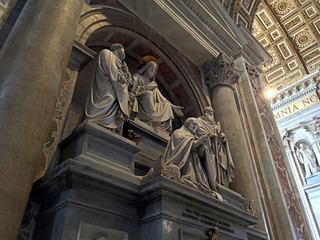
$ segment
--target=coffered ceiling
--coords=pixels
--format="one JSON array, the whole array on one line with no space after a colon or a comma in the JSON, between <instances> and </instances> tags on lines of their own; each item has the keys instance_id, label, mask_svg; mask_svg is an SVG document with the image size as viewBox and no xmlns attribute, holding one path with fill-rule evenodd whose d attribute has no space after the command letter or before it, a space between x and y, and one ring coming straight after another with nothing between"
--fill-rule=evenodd
<instances>
[{"instance_id":1,"label":"coffered ceiling","mask_svg":"<svg viewBox=\"0 0 320 240\"><path fill-rule=\"evenodd\" d=\"M262 66L263 78L266 86L278 89L279 90L295 82L308 74L320 69L320 0L219 0L237 23L241 23L247 27L261 44L269 53L273 58Z\"/></svg>"}]
</instances>

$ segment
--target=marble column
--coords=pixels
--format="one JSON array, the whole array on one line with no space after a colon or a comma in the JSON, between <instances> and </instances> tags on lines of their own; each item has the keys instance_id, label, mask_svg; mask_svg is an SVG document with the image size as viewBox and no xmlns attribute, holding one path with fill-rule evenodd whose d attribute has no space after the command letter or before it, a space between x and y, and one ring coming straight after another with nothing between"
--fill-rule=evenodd
<instances>
[{"instance_id":1,"label":"marble column","mask_svg":"<svg viewBox=\"0 0 320 240\"><path fill-rule=\"evenodd\" d=\"M236 102L235 96L235 92L232 85L238 81L241 72L234 69L231 62L224 54L220 54L215 62L209 62L205 64L204 69L207 84L210 90L210 95L212 106L214 110L215 119L220 122L222 131L226 134L228 140L231 153L235 166L235 178L229 188L239 193L248 200L253 200L254 202L256 212L259 218L256 228L260 230L265 231L260 201L259 193L257 187L257 183L253 173L252 159L248 149L247 140L245 136L243 123L241 124L239 103Z\"/></svg>"},{"instance_id":2,"label":"marble column","mask_svg":"<svg viewBox=\"0 0 320 240\"><path fill-rule=\"evenodd\" d=\"M13 31L13 35L8 37L8 41L1 50L0 65L0 148L0 232L1 239L17 239L17 235L24 211L35 176L37 167L54 112L61 80L65 74L84 0L29 0L22 12L19 21L20 26Z\"/></svg>"}]
</instances>

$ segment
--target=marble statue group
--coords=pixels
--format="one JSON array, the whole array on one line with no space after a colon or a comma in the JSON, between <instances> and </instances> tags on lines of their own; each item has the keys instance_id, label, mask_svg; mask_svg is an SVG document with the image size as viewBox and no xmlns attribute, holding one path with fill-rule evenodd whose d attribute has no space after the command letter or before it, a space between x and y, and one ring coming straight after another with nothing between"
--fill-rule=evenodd
<instances>
[{"instance_id":1,"label":"marble statue group","mask_svg":"<svg viewBox=\"0 0 320 240\"><path fill-rule=\"evenodd\" d=\"M116 43L111 46L110 50L105 49L100 52L93 76L92 83L85 107L85 115L86 119L117 133L121 133L123 124L133 116L150 125L170 132L172 128L172 121L174 117L174 113L178 116L183 116L182 107L174 105L164 97L158 88L156 77L158 66L157 60L151 56L145 56L140 60L138 70L135 74L131 75L125 62L125 51L121 44ZM206 107L201 117L187 119L182 127L173 132L161 161L161 175L175 179L182 183L198 189L221 200L223 200L217 189L217 184L227 187L234 178L234 165L226 137L220 128L219 123L215 121L212 107ZM143 179L154 175L154 168ZM129 104L130 96L133 96L133 104Z\"/></svg>"},{"instance_id":2,"label":"marble statue group","mask_svg":"<svg viewBox=\"0 0 320 240\"><path fill-rule=\"evenodd\" d=\"M183 115L182 111L183 107L175 106L162 95L158 88L155 78L158 66L156 59L151 56L147 56L142 59L139 64L141 68L133 76L129 73L128 68L124 60L125 56L124 48L121 44L117 43L111 46L110 50L106 49L102 50L99 55L97 65L94 71L92 84L89 95L87 99L85 110L85 116L88 120L105 127L115 132L120 132L124 122L128 120L130 116L130 112L134 113L138 119L152 125L160 127L165 130L171 131L171 123L174 118L173 111L179 116ZM133 109L129 112L129 107L130 93L134 95Z\"/></svg>"}]
</instances>

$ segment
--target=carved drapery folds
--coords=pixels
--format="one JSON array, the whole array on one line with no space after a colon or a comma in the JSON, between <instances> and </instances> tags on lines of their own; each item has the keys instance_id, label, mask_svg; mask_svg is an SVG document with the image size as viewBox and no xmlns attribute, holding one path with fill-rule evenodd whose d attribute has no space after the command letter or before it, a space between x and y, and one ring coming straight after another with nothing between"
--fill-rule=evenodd
<instances>
[{"instance_id":1,"label":"carved drapery folds","mask_svg":"<svg viewBox=\"0 0 320 240\"><path fill-rule=\"evenodd\" d=\"M287 151L289 158L292 158L299 173L301 179L306 178L306 182L302 179L302 185L308 184L308 177L320 173L320 166L319 162L320 156L320 140L319 131L320 117L315 116L309 121L301 122L299 127L292 130L286 129L283 137L283 141Z\"/></svg>"},{"instance_id":2,"label":"carved drapery folds","mask_svg":"<svg viewBox=\"0 0 320 240\"><path fill-rule=\"evenodd\" d=\"M210 89L218 85L224 85L233 88L233 84L237 83L240 77L241 71L238 70L233 67L233 63L224 53L220 53L218 57L215 61L209 61L205 64L203 68L204 72L205 80L206 83L209 88Z\"/></svg>"},{"instance_id":3,"label":"carved drapery folds","mask_svg":"<svg viewBox=\"0 0 320 240\"><path fill-rule=\"evenodd\" d=\"M287 168L281 147L281 143L274 133L275 133L275 124L272 118L272 113L263 95L263 87L261 83L260 75L256 68L246 63L246 68L249 78L250 83L253 89L253 93L256 101L260 117L266 134L269 147L279 180L281 184L284 197L291 219L298 232L301 234L302 239L307 239L307 235L305 225L303 220L301 217L301 209L297 199L293 191L291 182L289 178Z\"/></svg>"}]
</instances>

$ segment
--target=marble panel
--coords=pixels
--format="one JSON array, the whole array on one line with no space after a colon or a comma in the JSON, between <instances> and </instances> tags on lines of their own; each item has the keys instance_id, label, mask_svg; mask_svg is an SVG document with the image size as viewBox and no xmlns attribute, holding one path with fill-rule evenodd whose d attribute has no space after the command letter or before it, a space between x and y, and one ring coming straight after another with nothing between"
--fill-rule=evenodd
<instances>
[{"instance_id":1,"label":"marble panel","mask_svg":"<svg viewBox=\"0 0 320 240\"><path fill-rule=\"evenodd\" d=\"M135 173L139 175L143 175L152 167L154 167L155 161L161 157L164 153L169 139L169 133L160 129L156 127L153 127L143 122L136 118L134 120L130 120L127 125L126 128L133 130L136 136L140 138L140 141L137 146L142 150L135 155Z\"/></svg>"},{"instance_id":2,"label":"marble panel","mask_svg":"<svg viewBox=\"0 0 320 240\"><path fill-rule=\"evenodd\" d=\"M133 173L134 167L134 156L139 150L139 148L135 146L134 142L93 123L84 122L76 128L72 134L59 144L59 147L61 151L60 158L60 163L70 158L73 158L83 162L94 164L98 164L102 167L107 168L111 168Z\"/></svg>"}]
</instances>

